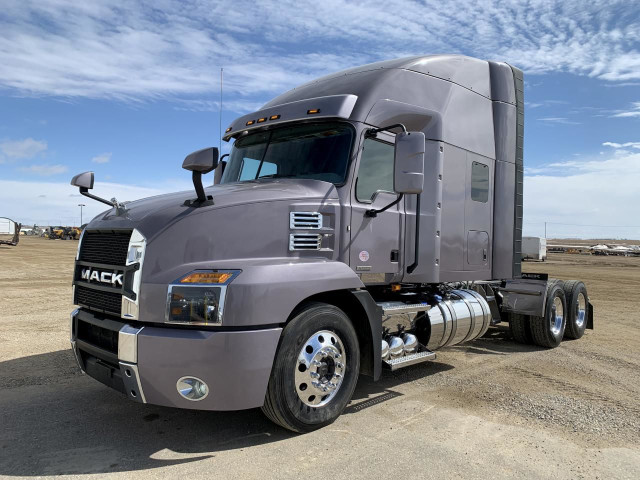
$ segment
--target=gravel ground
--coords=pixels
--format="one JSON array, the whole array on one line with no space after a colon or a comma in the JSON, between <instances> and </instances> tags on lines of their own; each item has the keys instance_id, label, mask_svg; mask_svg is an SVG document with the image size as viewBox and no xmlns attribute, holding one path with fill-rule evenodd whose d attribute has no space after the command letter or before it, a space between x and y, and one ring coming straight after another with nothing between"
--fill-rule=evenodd
<instances>
[{"instance_id":1,"label":"gravel ground","mask_svg":"<svg viewBox=\"0 0 640 480\"><path fill-rule=\"evenodd\" d=\"M362 376L347 412L332 426L308 435L293 435L270 424L258 410L225 413L187 411L136 404L78 372L68 344L68 314L72 310L70 281L77 242L24 238L17 247L0 247L0 432L0 477L65 475L110 477L167 478L178 476L217 476L223 478L273 478L294 477L377 478L384 475L450 478L577 478L640 478L640 316L636 310L640 294L640 258L552 255L546 263L525 263L526 271L544 271L560 279L579 278L586 282L596 313L596 330L577 341L567 341L552 351L512 343L506 327L492 328L485 337L472 343L439 351L437 361L390 373L375 383Z\"/></svg>"}]
</instances>

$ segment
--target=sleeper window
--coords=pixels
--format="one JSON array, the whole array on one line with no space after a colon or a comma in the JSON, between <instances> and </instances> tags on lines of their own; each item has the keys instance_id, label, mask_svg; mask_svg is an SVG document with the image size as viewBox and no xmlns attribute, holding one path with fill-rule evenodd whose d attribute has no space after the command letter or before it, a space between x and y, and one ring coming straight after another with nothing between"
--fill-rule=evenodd
<instances>
[{"instance_id":1,"label":"sleeper window","mask_svg":"<svg viewBox=\"0 0 640 480\"><path fill-rule=\"evenodd\" d=\"M478 162L472 162L471 183L471 200L484 203L488 202L489 190L489 168L488 166Z\"/></svg>"}]
</instances>

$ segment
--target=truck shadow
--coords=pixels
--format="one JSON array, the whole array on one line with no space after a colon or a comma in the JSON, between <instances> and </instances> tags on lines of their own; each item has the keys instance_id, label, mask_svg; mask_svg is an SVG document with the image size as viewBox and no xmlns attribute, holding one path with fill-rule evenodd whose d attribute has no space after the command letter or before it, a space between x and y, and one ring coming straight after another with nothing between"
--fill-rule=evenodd
<instances>
[{"instance_id":1,"label":"truck shadow","mask_svg":"<svg viewBox=\"0 0 640 480\"><path fill-rule=\"evenodd\" d=\"M79 372L70 349L0 362L0 475L19 476L65 475L134 471L188 463L215 457L218 452L241 449L269 443L286 441L297 435L272 425L258 409L236 412L211 412L175 409L135 403ZM402 395L394 390L395 385L453 368L446 364L428 363L397 372L384 372L379 383L361 376L353 398L345 413L354 413Z\"/></svg>"},{"instance_id":2,"label":"truck shadow","mask_svg":"<svg viewBox=\"0 0 640 480\"><path fill-rule=\"evenodd\" d=\"M530 345L518 343L513 340L508 325L498 325L490 328L484 336L472 342L460 344L452 347L447 347L448 349L477 354L490 355L508 355L516 353L525 353L546 350L546 348Z\"/></svg>"}]
</instances>

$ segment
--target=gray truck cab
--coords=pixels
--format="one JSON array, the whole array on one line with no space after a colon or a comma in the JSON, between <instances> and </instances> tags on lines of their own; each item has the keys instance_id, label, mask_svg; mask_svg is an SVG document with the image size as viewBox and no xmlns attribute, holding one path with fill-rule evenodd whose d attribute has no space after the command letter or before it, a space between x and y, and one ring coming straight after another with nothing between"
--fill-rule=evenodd
<instances>
[{"instance_id":1,"label":"gray truck cab","mask_svg":"<svg viewBox=\"0 0 640 480\"><path fill-rule=\"evenodd\" d=\"M82 234L76 261L71 341L81 370L137 401L182 408L231 410L261 407L271 420L294 431L309 431L334 421L349 401L360 373L379 378L382 368L396 369L435 359L435 349L479 338L491 324L507 320L522 340L553 348L567 335L580 336L593 319L584 285L579 281L569 293L559 282L521 276L523 98L522 72L506 64L453 55L428 55L372 64L327 76L286 92L257 111L236 119L225 131L224 140L234 142L227 162L219 162L217 149L205 149L188 156L182 166L192 172L195 190L154 197L124 204L91 196L93 173L79 174L72 182L83 194L112 206L90 222ZM217 184L203 189L201 175L213 171Z\"/></svg>"}]
</instances>

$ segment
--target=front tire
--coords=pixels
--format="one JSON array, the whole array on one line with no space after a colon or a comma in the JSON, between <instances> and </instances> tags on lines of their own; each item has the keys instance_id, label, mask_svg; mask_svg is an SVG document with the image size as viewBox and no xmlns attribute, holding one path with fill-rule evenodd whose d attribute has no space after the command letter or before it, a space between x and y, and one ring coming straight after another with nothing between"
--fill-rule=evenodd
<instances>
[{"instance_id":1,"label":"front tire","mask_svg":"<svg viewBox=\"0 0 640 480\"><path fill-rule=\"evenodd\" d=\"M357 336L352 324L346 314L336 306L320 303L314 303L308 305L293 318L284 329L272 371L262 411L273 422L287 429L301 433L312 431L330 424L338 418L352 397L358 378L360 366L360 354Z\"/></svg>"}]
</instances>

